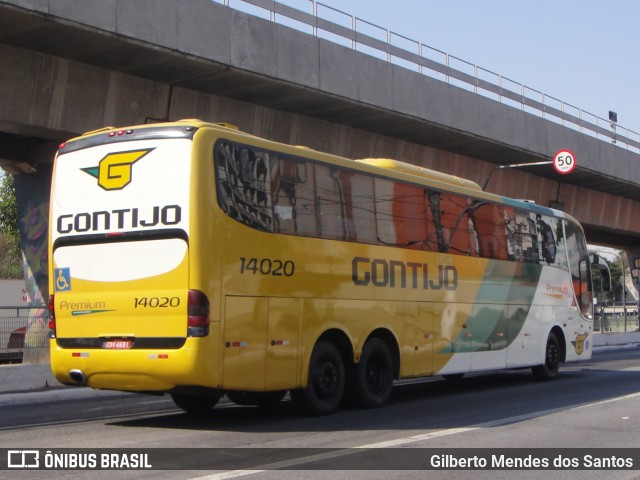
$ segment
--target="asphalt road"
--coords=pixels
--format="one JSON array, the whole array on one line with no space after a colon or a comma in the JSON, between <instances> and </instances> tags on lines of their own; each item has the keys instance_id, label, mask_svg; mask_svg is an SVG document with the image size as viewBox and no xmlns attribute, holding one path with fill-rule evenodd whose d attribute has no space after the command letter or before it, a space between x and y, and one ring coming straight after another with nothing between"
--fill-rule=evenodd
<instances>
[{"instance_id":1,"label":"asphalt road","mask_svg":"<svg viewBox=\"0 0 640 480\"><path fill-rule=\"evenodd\" d=\"M0 449L94 449L117 448L130 450L176 448L183 450L155 450L152 459L157 465L196 465L200 462L230 466L228 471L197 470L79 471L62 470L48 471L0 470L0 478L204 478L293 479L380 478L477 479L528 478L640 479L640 452L635 452L634 470L601 471L594 468L561 470L465 469L426 470L420 467L431 464L433 455L481 452L500 453L513 448L516 456L581 457L590 449L618 448L640 448L640 348L597 352L589 363L566 366L554 382L535 382L528 370L469 376L456 383L438 379L398 384L387 407L373 410L344 409L328 417L306 417L286 401L274 409L235 406L223 399L206 417L193 417L179 411L168 398L128 394L33 404L4 405L0 411ZM246 450L252 457L217 464L214 458L228 461L237 447L269 450ZM218 449L199 453L196 448ZM367 447L365 458L358 447ZM363 467L371 470L348 470Z\"/></svg>"}]
</instances>

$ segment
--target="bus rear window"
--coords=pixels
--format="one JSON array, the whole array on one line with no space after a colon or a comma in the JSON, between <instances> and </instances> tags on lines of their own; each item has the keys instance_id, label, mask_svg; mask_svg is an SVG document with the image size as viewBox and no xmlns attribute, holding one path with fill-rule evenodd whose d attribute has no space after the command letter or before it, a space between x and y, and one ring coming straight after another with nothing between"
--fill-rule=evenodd
<instances>
[{"instance_id":1,"label":"bus rear window","mask_svg":"<svg viewBox=\"0 0 640 480\"><path fill-rule=\"evenodd\" d=\"M105 282L117 282L134 280L158 276L175 269L185 258L187 251L187 243L182 239L173 238L169 239L114 242L80 245L72 245L59 247L53 253L55 265L59 267L68 268L74 279Z\"/></svg>"}]
</instances>

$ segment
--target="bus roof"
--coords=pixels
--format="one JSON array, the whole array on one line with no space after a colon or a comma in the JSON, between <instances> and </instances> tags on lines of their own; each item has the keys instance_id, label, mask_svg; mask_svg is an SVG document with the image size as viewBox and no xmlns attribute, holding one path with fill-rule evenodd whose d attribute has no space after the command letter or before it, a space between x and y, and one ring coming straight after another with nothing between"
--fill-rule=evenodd
<instances>
[{"instance_id":1,"label":"bus roof","mask_svg":"<svg viewBox=\"0 0 640 480\"><path fill-rule=\"evenodd\" d=\"M479 184L470 180L415 165L387 158L367 158L365 159L358 159L357 161L382 168L389 169L406 173L455 185L477 190L482 190Z\"/></svg>"}]
</instances>

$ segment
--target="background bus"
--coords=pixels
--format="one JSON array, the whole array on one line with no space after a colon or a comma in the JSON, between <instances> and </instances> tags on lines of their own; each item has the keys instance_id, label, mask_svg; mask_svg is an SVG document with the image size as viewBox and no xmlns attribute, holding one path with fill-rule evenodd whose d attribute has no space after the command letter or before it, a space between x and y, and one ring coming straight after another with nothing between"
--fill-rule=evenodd
<instances>
[{"instance_id":1,"label":"background bus","mask_svg":"<svg viewBox=\"0 0 640 480\"><path fill-rule=\"evenodd\" d=\"M559 211L482 192L476 183L392 160L376 159L356 161L249 136L227 125L188 121L91 132L61 146L55 161L51 202L50 260L51 364L60 383L137 392L169 392L178 406L192 412L208 411L224 393L236 403L262 405L278 403L289 390L293 401L315 414L331 413L345 400L364 407L378 407L388 400L394 379L439 375L455 377L474 371L530 367L539 379L555 378L561 363L590 358L593 326L591 282L587 248L582 228L573 218Z\"/></svg>"}]
</instances>

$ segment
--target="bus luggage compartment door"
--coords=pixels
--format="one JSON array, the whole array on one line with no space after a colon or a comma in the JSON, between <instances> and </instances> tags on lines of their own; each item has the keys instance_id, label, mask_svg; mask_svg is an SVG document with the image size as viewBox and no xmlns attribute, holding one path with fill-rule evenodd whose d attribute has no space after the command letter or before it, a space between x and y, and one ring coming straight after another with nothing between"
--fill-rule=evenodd
<instances>
[{"instance_id":1,"label":"bus luggage compartment door","mask_svg":"<svg viewBox=\"0 0 640 480\"><path fill-rule=\"evenodd\" d=\"M297 386L299 313L300 307L298 300L286 298L227 296L225 300L225 313L223 331L223 388L229 390L247 390L252 391L289 389Z\"/></svg>"}]
</instances>

